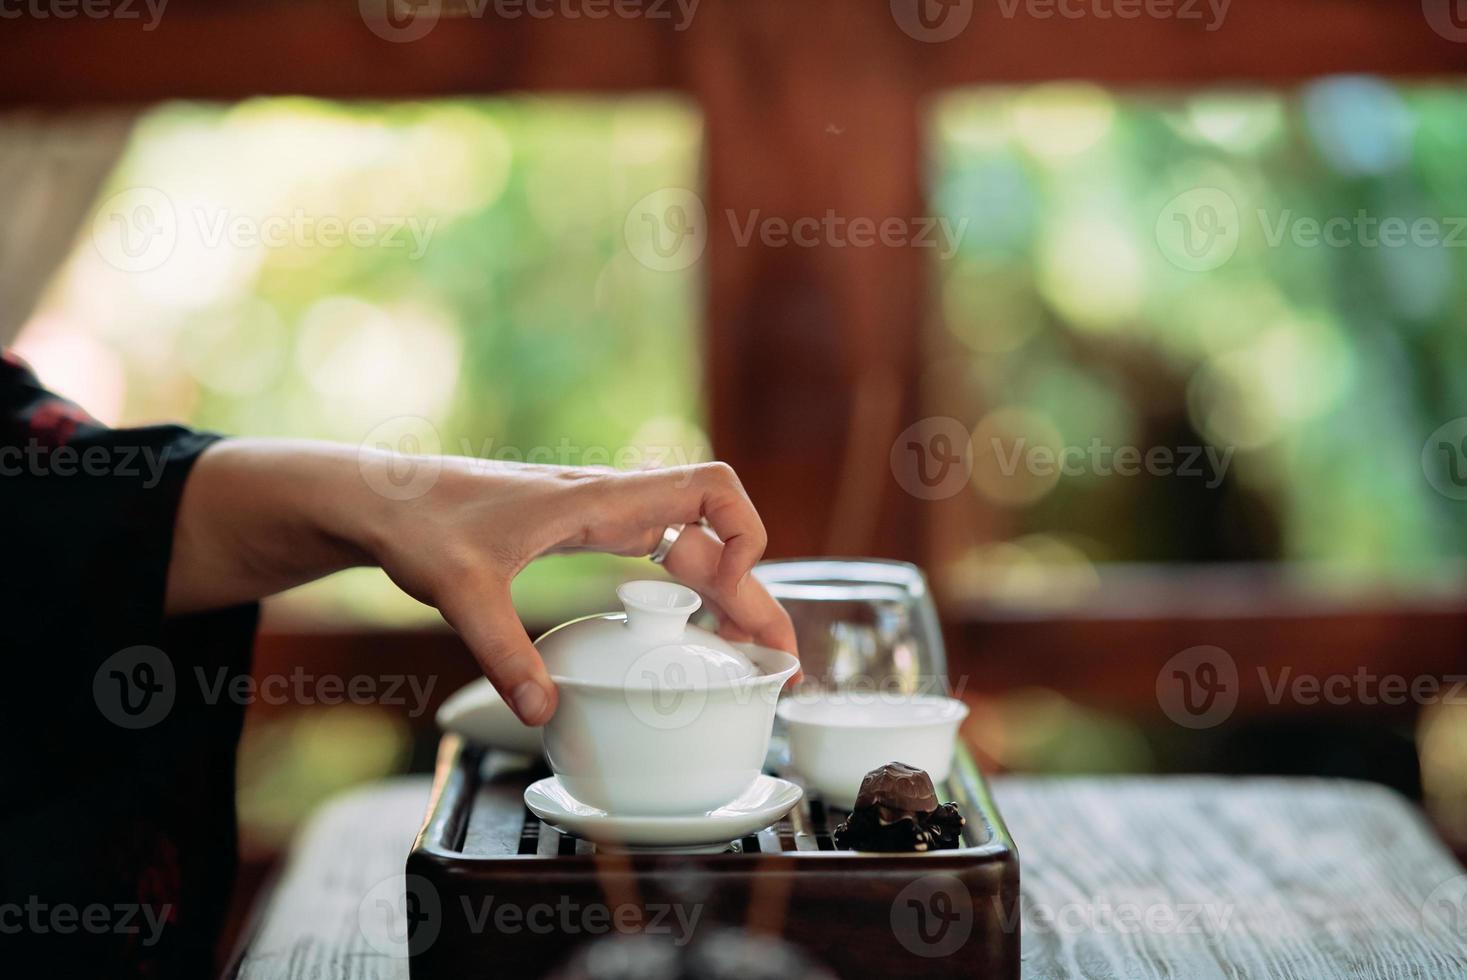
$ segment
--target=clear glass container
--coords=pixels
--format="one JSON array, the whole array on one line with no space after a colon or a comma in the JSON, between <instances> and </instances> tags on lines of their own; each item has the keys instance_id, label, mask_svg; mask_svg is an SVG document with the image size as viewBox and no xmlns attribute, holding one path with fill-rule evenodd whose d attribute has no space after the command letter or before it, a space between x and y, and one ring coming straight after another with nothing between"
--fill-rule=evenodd
<instances>
[{"instance_id":1,"label":"clear glass container","mask_svg":"<svg viewBox=\"0 0 1467 980\"><path fill-rule=\"evenodd\" d=\"M754 573L790 613L795 626L806 683L820 689L944 695L949 693L945 648L929 586L921 570L910 563L873 559L812 558L771 561L758 564Z\"/></svg>"}]
</instances>

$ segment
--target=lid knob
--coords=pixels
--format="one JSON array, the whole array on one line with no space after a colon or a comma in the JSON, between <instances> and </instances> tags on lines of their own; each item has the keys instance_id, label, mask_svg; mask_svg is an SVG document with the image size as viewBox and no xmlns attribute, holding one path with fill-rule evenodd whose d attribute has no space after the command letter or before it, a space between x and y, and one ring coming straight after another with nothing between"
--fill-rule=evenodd
<instances>
[{"instance_id":1,"label":"lid knob","mask_svg":"<svg viewBox=\"0 0 1467 980\"><path fill-rule=\"evenodd\" d=\"M616 590L625 610L627 627L637 634L655 640L671 640L680 637L690 617L701 605L701 598L694 590L674 583L650 580L640 580L622 584Z\"/></svg>"}]
</instances>

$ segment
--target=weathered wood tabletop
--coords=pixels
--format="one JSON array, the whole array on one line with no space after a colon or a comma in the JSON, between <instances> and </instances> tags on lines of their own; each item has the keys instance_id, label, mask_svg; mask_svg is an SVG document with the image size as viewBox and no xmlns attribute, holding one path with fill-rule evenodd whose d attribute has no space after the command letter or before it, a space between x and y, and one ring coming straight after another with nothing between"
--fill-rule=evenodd
<instances>
[{"instance_id":1,"label":"weathered wood tabletop","mask_svg":"<svg viewBox=\"0 0 1467 980\"><path fill-rule=\"evenodd\" d=\"M1183 978L1361 978L1442 980L1467 976L1467 877L1408 802L1381 787L1338 781L1191 777L1183 778L1052 779L1012 778L994 780L994 793L1022 854L1023 972L1026 978ZM402 866L427 804L428 780L402 779L351 794L323 810L303 835L238 972L246 980L288 980L325 976L365 980L408 980L407 961L366 923L402 893Z\"/></svg>"}]
</instances>

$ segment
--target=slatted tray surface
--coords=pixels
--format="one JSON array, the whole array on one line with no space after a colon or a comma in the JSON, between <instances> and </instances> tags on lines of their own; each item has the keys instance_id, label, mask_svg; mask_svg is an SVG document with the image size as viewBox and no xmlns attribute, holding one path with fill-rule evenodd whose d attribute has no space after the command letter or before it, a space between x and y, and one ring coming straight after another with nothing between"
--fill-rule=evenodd
<instances>
[{"instance_id":1,"label":"slatted tray surface","mask_svg":"<svg viewBox=\"0 0 1467 980\"><path fill-rule=\"evenodd\" d=\"M848 815L846 810L828 808L820 799L807 797L776 823L757 833L732 841L722 855L781 854L789 852L829 852L837 850L832 835L835 828ZM523 819L516 855L521 856L558 857L596 854L598 843L561 831L521 805ZM466 855L497 853L504 822L496 811L503 805L497 790L490 788L470 815L462 851ZM997 836L980 807L969 807L973 814L963 829L964 847L980 850ZM942 801L955 800L953 785L955 780L937 787ZM491 756L484 759L483 768L492 785L495 765L502 764Z\"/></svg>"},{"instance_id":2,"label":"slatted tray surface","mask_svg":"<svg viewBox=\"0 0 1467 980\"><path fill-rule=\"evenodd\" d=\"M824 807L817 802L808 817L800 810L793 811L794 822L788 816L761 832L732 841L723 853L730 854L777 853L796 850L832 850L834 846L826 825ZM521 856L557 857L595 854L598 846L595 842L566 833L542 821L526 808L517 854ZM797 831L797 824L805 826Z\"/></svg>"},{"instance_id":3,"label":"slatted tray surface","mask_svg":"<svg viewBox=\"0 0 1467 980\"><path fill-rule=\"evenodd\" d=\"M918 854L871 854L836 849L830 833L846 814L808 796L775 825L733 842L721 853L625 852L567 834L540 820L523 805L523 788L546 773L521 759L471 747L452 735L443 741L428 815L408 862L408 874L421 876L444 907L476 907L486 899L521 905L604 902L632 895L646 906L665 900L697 902L702 927L774 923L842 976L872 975L870 970L916 977L1018 977L1018 856L981 776L965 749L958 753L951 778L938 787L940 799L956 801L966 818L962 848ZM446 914L433 942L411 959L413 980L462 976L492 953L496 964L514 964L526 975L540 975L586 936L500 935ZM950 953L915 943L896 923L906 912L905 895L930 898L934 885L962 898L969 937Z\"/></svg>"}]
</instances>

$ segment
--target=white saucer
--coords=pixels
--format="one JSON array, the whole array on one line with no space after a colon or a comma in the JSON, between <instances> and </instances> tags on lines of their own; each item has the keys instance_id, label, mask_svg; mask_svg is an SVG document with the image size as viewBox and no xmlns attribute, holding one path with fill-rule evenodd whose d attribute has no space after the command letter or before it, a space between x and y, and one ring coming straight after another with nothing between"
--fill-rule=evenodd
<instances>
[{"instance_id":1,"label":"white saucer","mask_svg":"<svg viewBox=\"0 0 1467 980\"><path fill-rule=\"evenodd\" d=\"M436 718L440 729L458 734L470 742L537 757L542 754L542 728L523 725L508 705L486 678L479 678L449 696L438 710Z\"/></svg>"},{"instance_id":2,"label":"white saucer","mask_svg":"<svg viewBox=\"0 0 1467 980\"><path fill-rule=\"evenodd\" d=\"M574 799L554 776L534 782L524 791L524 803L535 815L560 830L589 840L631 848L704 848L721 850L731 841L767 828L792 809L801 800L803 790L787 780L761 774L739 798L717 810L688 816L614 816Z\"/></svg>"}]
</instances>

